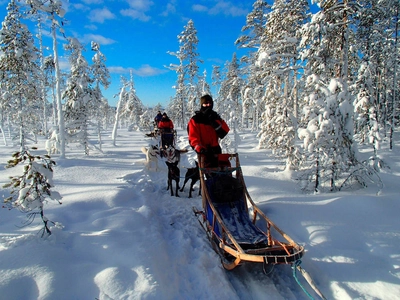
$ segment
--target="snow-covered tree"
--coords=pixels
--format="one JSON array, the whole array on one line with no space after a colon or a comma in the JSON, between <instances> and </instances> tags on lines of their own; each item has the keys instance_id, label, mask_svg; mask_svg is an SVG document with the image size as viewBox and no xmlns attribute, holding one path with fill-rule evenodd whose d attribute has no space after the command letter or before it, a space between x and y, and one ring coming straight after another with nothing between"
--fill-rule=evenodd
<instances>
[{"instance_id":1,"label":"snow-covered tree","mask_svg":"<svg viewBox=\"0 0 400 300\"><path fill-rule=\"evenodd\" d=\"M262 115L262 123L261 125L259 147L267 147L273 150L273 153L279 157L286 158L286 167L291 168L296 168L296 156L297 158L295 143L297 123L296 117L298 108L297 101L297 92L298 86L297 82L299 65L297 58L299 41L298 34L299 30L306 20L306 14L308 10L308 5L307 1L286 1L276 0L268 14L268 19L265 25L265 32L261 39L261 44L257 54L257 59L256 64L259 68L258 73L261 80L261 84L265 85L265 94L263 99L265 111Z\"/></svg>"},{"instance_id":2,"label":"snow-covered tree","mask_svg":"<svg viewBox=\"0 0 400 300\"><path fill-rule=\"evenodd\" d=\"M175 126L180 125L181 129L185 126L184 121L187 114L186 110L187 106L186 96L185 75L182 55L178 51L177 53L173 52L167 52L171 55L175 55L179 60L179 65L174 64L170 64L167 68L176 72L177 74L177 79L176 83L173 87L175 90L175 95L171 101L169 105L170 109L172 110L172 114L169 116L174 120Z\"/></svg>"},{"instance_id":3,"label":"snow-covered tree","mask_svg":"<svg viewBox=\"0 0 400 300\"><path fill-rule=\"evenodd\" d=\"M242 113L242 107L241 90L244 83L241 74L240 66L235 52L230 62L227 62L225 67L226 71L223 81L222 81L218 96L218 101L214 105L217 112L220 112L222 118L226 120L233 134L233 144L234 148L233 150L236 154L239 141L238 130L239 130ZM223 141L224 143L228 143L229 137L226 137Z\"/></svg>"},{"instance_id":4,"label":"snow-covered tree","mask_svg":"<svg viewBox=\"0 0 400 300\"><path fill-rule=\"evenodd\" d=\"M24 150L13 154L13 159L9 160L5 168L12 168L23 164L23 171L22 175L12 177L9 183L3 185L3 188L11 188L10 196L4 199L4 204L10 209L17 208L22 212L27 213L28 220L27 225L31 224L38 214L43 222L42 236L52 234L49 227L51 223L57 226L61 225L49 220L44 214L44 206L47 200L53 200L61 203L62 196L57 192L50 189L54 187L53 180L53 167L56 163L47 156L32 155L30 150L24 148ZM36 148L31 149L36 151Z\"/></svg>"},{"instance_id":5,"label":"snow-covered tree","mask_svg":"<svg viewBox=\"0 0 400 300\"><path fill-rule=\"evenodd\" d=\"M265 86L261 84L260 71L260 67L252 61L244 67L244 71L248 73L246 77L247 81L241 92L242 94L242 107L243 111L242 116L242 126L245 128L249 128L249 124L251 121L251 129L255 131L260 129L261 118L261 114L264 109L263 104L263 98L265 91Z\"/></svg>"},{"instance_id":6,"label":"snow-covered tree","mask_svg":"<svg viewBox=\"0 0 400 300\"><path fill-rule=\"evenodd\" d=\"M368 143L374 148L374 159L378 160L378 151L382 137L380 133L378 115L376 111L378 108L375 102L373 81L374 75L372 72L376 70L370 66L368 60L362 63L358 72L358 79L355 84L358 92L355 102L355 124L357 132L356 136L361 144Z\"/></svg>"},{"instance_id":7,"label":"snow-covered tree","mask_svg":"<svg viewBox=\"0 0 400 300\"><path fill-rule=\"evenodd\" d=\"M46 87L50 90L52 107L52 122L53 126L57 126L58 122L57 121L57 104L56 100L55 83L55 73L54 60L52 56L49 56L44 58L44 74L46 83Z\"/></svg>"},{"instance_id":8,"label":"snow-covered tree","mask_svg":"<svg viewBox=\"0 0 400 300\"><path fill-rule=\"evenodd\" d=\"M67 82L67 86L63 94L63 98L66 100L65 107L65 112L66 128L69 134L69 139L79 142L83 145L85 155L89 155L89 127L94 110L97 109L97 103L100 99L93 98L93 87L92 89L93 80L90 76L90 69L86 60L82 55L83 47L76 38L69 38L69 42L65 47L66 50L70 52L69 59L71 67L71 72Z\"/></svg>"},{"instance_id":9,"label":"snow-covered tree","mask_svg":"<svg viewBox=\"0 0 400 300\"><path fill-rule=\"evenodd\" d=\"M242 28L242 32L247 33L240 36L235 42L239 47L244 48L253 48L258 49L261 43L261 40L265 33L265 26L267 22L268 18L267 16L270 11L271 7L266 0L256 0L253 4L253 9L246 17L246 24Z\"/></svg>"},{"instance_id":10,"label":"snow-covered tree","mask_svg":"<svg viewBox=\"0 0 400 300\"><path fill-rule=\"evenodd\" d=\"M133 74L131 71L130 76L130 80L127 82L126 101L124 101L124 105L120 116L124 116L130 124L130 126L139 129L140 117L144 111L144 107L141 100L137 97L134 81Z\"/></svg>"},{"instance_id":11,"label":"snow-covered tree","mask_svg":"<svg viewBox=\"0 0 400 300\"><path fill-rule=\"evenodd\" d=\"M220 88L222 81L221 67L217 65L213 65L213 69L211 78L212 80L212 85L215 86L215 87L217 91L217 96L218 96Z\"/></svg>"},{"instance_id":12,"label":"snow-covered tree","mask_svg":"<svg viewBox=\"0 0 400 300\"><path fill-rule=\"evenodd\" d=\"M91 44L91 50L95 52L95 53L92 59L93 65L91 66L92 76L94 80L96 88L98 88L101 86L103 86L105 90L109 87L110 83L110 75L108 70L106 66L106 58L104 54L100 51L100 44L92 41Z\"/></svg>"},{"instance_id":13,"label":"snow-covered tree","mask_svg":"<svg viewBox=\"0 0 400 300\"><path fill-rule=\"evenodd\" d=\"M358 49L361 54L363 65L366 65L372 77L367 81L358 79L354 94L363 93L363 89L366 83L371 88L369 96L373 106L374 114L374 120L378 121L377 133L381 137L389 136L389 147L393 148L393 134L396 123L399 106L398 96L399 84L399 76L398 76L400 60L399 55L400 51L399 38L400 30L399 23L400 5L399 1L387 0L383 1L375 0L367 0L359 2L357 18L357 41ZM366 75L366 72L358 77L360 78Z\"/></svg>"},{"instance_id":14,"label":"snow-covered tree","mask_svg":"<svg viewBox=\"0 0 400 300\"><path fill-rule=\"evenodd\" d=\"M38 50L34 45L33 36L25 25L20 22L23 18L18 5L12 0L7 7L7 14L2 24L0 39L0 51L2 54L0 57L0 88L2 92L2 102L8 103L6 107L3 103L2 108L7 109L12 123L19 127L19 141L20 151L24 151L26 144L27 134L30 133L36 134L42 129L38 111L34 111L41 105L40 100L36 95L41 93L37 89L37 79L40 69L37 62L38 58Z\"/></svg>"},{"instance_id":15,"label":"snow-covered tree","mask_svg":"<svg viewBox=\"0 0 400 300\"><path fill-rule=\"evenodd\" d=\"M392 81L391 88L392 86L390 112L391 110L390 131L389 135L390 141L390 149L393 149L394 141L394 134L396 122L398 118L398 110L400 107L400 100L399 102L400 94L400 74L399 76L400 69L399 64L400 66L400 5L399 1L390 1L389 5L391 9L391 24L394 30L392 41L392 47L394 51L392 69L391 67Z\"/></svg>"},{"instance_id":16,"label":"snow-covered tree","mask_svg":"<svg viewBox=\"0 0 400 300\"><path fill-rule=\"evenodd\" d=\"M308 106L303 107L303 115L307 123L307 127L298 129L299 138L303 140L304 156L301 162L302 171L302 175L305 182L312 183L314 192L318 192L326 188L334 191L341 187L346 178L354 174L353 171L359 164L356 155L356 150L353 141L353 109L346 84L337 79L333 79L326 85L319 77L315 76L309 76L307 88L309 92L308 101ZM363 178L357 178L358 183L362 183Z\"/></svg>"},{"instance_id":17,"label":"snow-covered tree","mask_svg":"<svg viewBox=\"0 0 400 300\"><path fill-rule=\"evenodd\" d=\"M39 52L40 77L39 75L40 83L40 94L42 104L43 112L43 133L45 136L48 132L48 105L46 85L45 67L45 62L43 42L42 25L43 27L42 20L42 19L39 15L37 27L38 27L38 34L36 35L38 39L39 43Z\"/></svg>"},{"instance_id":18,"label":"snow-covered tree","mask_svg":"<svg viewBox=\"0 0 400 300\"><path fill-rule=\"evenodd\" d=\"M93 116L96 121L97 119L97 128L99 147L101 151L102 142L101 141L101 134L102 128L106 125L108 112L109 107L108 102L102 95L101 86L105 89L109 88L110 82L110 75L108 70L106 66L106 58L104 54L100 51L100 46L98 43L91 41L91 50L95 52L94 56L92 58L93 63L90 67L92 79L94 81L94 85L92 93L92 102L94 107L93 112Z\"/></svg>"},{"instance_id":19,"label":"snow-covered tree","mask_svg":"<svg viewBox=\"0 0 400 300\"><path fill-rule=\"evenodd\" d=\"M123 77L121 75L121 88L119 94L119 101L118 99L115 115L115 119L112 134L113 145L116 146L117 133L119 124L120 124L120 119L124 104L126 100L126 89L128 84L127 80Z\"/></svg>"},{"instance_id":20,"label":"snow-covered tree","mask_svg":"<svg viewBox=\"0 0 400 300\"><path fill-rule=\"evenodd\" d=\"M207 71L205 70L203 71L203 75L199 80L199 87L198 91L197 98L199 98L203 95L207 95L206 94L210 95L212 94L211 91L209 84L207 82Z\"/></svg>"},{"instance_id":21,"label":"snow-covered tree","mask_svg":"<svg viewBox=\"0 0 400 300\"><path fill-rule=\"evenodd\" d=\"M185 77L188 94L187 93L188 105L188 111L192 116L197 107L196 100L199 101L196 97L197 96L196 89L198 83L199 73L199 68L198 64L203 62L199 58L199 54L197 51L197 46L199 42L197 35L197 31L192 20L189 20L184 30L178 37L181 46L179 50L183 57L185 68ZM185 124L186 120L183 120Z\"/></svg>"},{"instance_id":22,"label":"snow-covered tree","mask_svg":"<svg viewBox=\"0 0 400 300\"><path fill-rule=\"evenodd\" d=\"M2 98L0 98L0 130L3 138L3 142L6 147L7 145L7 140L5 128L6 118L6 113L8 105L8 103Z\"/></svg>"},{"instance_id":23,"label":"snow-covered tree","mask_svg":"<svg viewBox=\"0 0 400 300\"><path fill-rule=\"evenodd\" d=\"M263 37L265 34L265 28L268 18L268 14L271 10L271 5L263 0L256 0L253 4L253 9L246 17L246 23L242 28L243 35L240 36L235 42L238 47L251 49L241 60L243 63L243 73L246 74L247 79L247 83L241 91L243 100L243 107L242 122L243 126L247 127L249 118L252 119L253 129L258 128L259 124L259 117L261 113L259 110L262 106L261 103L264 85L261 81L260 68L256 64L256 52L260 47Z\"/></svg>"},{"instance_id":24,"label":"snow-covered tree","mask_svg":"<svg viewBox=\"0 0 400 300\"><path fill-rule=\"evenodd\" d=\"M357 51L353 48L350 52L349 42L353 35L349 25L353 20L354 13L353 6L355 2L346 0L342 2L332 1L316 1L322 9L313 15L310 22L304 25L302 29L301 56L305 63L305 72L308 76L307 87L303 93L308 102L303 111L302 129L299 129L299 136L304 142L305 155L301 163L305 174L313 174L308 179L314 183L314 191L318 191L327 185L332 190L340 188L343 178L353 173L360 165L357 159L357 155L354 139L353 117L354 111L353 102L354 98L351 94L348 87L351 83L354 71L352 67L354 63L349 63L351 51ZM356 179L360 184L364 180L361 176ZM308 162L314 170L309 173Z\"/></svg>"},{"instance_id":25,"label":"snow-covered tree","mask_svg":"<svg viewBox=\"0 0 400 300\"><path fill-rule=\"evenodd\" d=\"M203 62L199 59L199 55L197 52L197 46L199 42L197 35L197 31L194 26L194 21L189 20L183 31L178 36L179 46L179 51L175 52L167 52L170 54L177 57L179 60L179 65L171 64L168 68L175 71L178 77L176 87L175 85L176 92L175 99L173 100L175 108L179 107L178 113L180 111L181 117L174 120L180 122L183 129L187 124L187 119L193 115L198 106L197 100L199 87L199 68L198 64Z\"/></svg>"},{"instance_id":26,"label":"snow-covered tree","mask_svg":"<svg viewBox=\"0 0 400 300\"><path fill-rule=\"evenodd\" d=\"M62 6L62 1L54 0L26 0L26 2L30 7L30 13L35 14L38 12L43 12L48 15L51 22L51 33L53 41L54 63L55 70L56 90L57 109L58 117L57 119L58 123L58 131L60 135L60 157L65 159L65 129L63 111L61 91L61 75L59 63L59 59L57 41L57 36L56 31L58 27L61 33L65 33L64 32L61 26L63 22L61 20L65 14L65 11Z\"/></svg>"}]
</instances>

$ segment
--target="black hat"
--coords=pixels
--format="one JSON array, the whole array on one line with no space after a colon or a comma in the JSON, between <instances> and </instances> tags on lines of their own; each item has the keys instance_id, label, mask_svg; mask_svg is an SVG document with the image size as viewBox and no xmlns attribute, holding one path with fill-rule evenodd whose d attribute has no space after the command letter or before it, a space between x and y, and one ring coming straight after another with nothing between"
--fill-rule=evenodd
<instances>
[{"instance_id":1,"label":"black hat","mask_svg":"<svg viewBox=\"0 0 400 300\"><path fill-rule=\"evenodd\" d=\"M200 100L200 106L203 107L201 106L205 103L210 103L211 105L210 107L212 110L213 106L213 100L211 96L209 95L205 95L201 97Z\"/></svg>"}]
</instances>

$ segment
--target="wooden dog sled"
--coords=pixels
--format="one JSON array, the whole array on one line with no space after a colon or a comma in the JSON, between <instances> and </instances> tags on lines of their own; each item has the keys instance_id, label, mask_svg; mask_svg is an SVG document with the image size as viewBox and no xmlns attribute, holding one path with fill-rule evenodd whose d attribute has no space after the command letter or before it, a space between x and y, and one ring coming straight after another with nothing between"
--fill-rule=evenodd
<instances>
[{"instance_id":1,"label":"wooden dog sled","mask_svg":"<svg viewBox=\"0 0 400 300\"><path fill-rule=\"evenodd\" d=\"M238 154L217 154L218 168L209 168L205 167L206 159L204 155L198 155L202 195L202 210L193 207L194 212L207 235L215 251L219 254L223 267L227 270L232 270L243 263L250 262L263 264L264 267L270 265L290 265L300 271L303 276L318 295L323 299L326 299L317 288L309 275L300 265L300 260L304 253L304 247L298 244L270 220L254 203L247 190L240 165Z\"/></svg>"}]
</instances>

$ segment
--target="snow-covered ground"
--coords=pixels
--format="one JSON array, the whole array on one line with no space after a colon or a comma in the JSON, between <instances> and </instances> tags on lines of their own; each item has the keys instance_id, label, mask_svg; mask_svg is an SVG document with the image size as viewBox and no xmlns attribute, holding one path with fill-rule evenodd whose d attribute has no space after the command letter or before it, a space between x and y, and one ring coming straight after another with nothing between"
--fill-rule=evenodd
<instances>
[{"instance_id":1,"label":"snow-covered ground","mask_svg":"<svg viewBox=\"0 0 400 300\"><path fill-rule=\"evenodd\" d=\"M152 142L140 132L129 132L123 129L118 131L117 146L113 147L110 137L104 137L103 154L93 151L90 157L84 157L81 150L74 146L67 150L67 159L61 160L54 156L57 165L54 170L54 189L63 195L62 204L48 202L45 207L45 213L50 220L62 223L64 228L52 228L53 235L42 239L38 233L41 226L39 219L30 226L20 227L27 220L25 215L16 210L0 209L0 299L58 299L231 299L309 299L300 286L306 287L312 298L319 299L298 273L299 286L289 266L277 266L266 276L259 265L243 265L230 272L224 270L192 211L193 205L201 209L201 197L197 196L197 184L194 198L188 199L188 184L179 198L170 196L166 189L166 166L161 160L159 172L147 170L141 148ZM328 194L310 195L302 193L297 183L282 171L282 165L270 157L267 152L258 150L254 132L241 133L241 143L238 149L247 187L253 199L266 214L295 241L305 246L306 253L302 260L302 267L309 273L327 299L398 299L400 294L400 186L400 144L391 152L384 150L380 153L391 168L379 173L385 185L378 197L378 187L372 185L366 189ZM3 169L16 148L0 145L0 184L7 182L8 176L17 175L17 169ZM184 175L193 153L182 154L181 177ZM179 137L177 145L181 148L188 148L185 131L178 131ZM40 141L38 153L44 153L44 141ZM1 189L2 198L8 194L8 190Z\"/></svg>"}]
</instances>

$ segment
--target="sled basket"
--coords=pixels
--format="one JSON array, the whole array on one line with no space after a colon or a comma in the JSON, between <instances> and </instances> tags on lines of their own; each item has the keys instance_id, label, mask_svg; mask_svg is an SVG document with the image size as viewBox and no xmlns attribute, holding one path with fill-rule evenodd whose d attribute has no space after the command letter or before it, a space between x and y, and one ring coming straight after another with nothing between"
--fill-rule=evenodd
<instances>
[{"instance_id":1,"label":"sled basket","mask_svg":"<svg viewBox=\"0 0 400 300\"><path fill-rule=\"evenodd\" d=\"M207 168L206 158L203 154L198 156L199 161L200 177L202 189L203 217L206 229L210 239L215 245L220 256L224 258L221 262L228 271L245 262L258 262L266 264L290 264L300 259L304 252L304 248L297 244L273 223L255 204L248 193L241 170L238 154L218 154L218 166L214 168Z\"/></svg>"}]
</instances>

